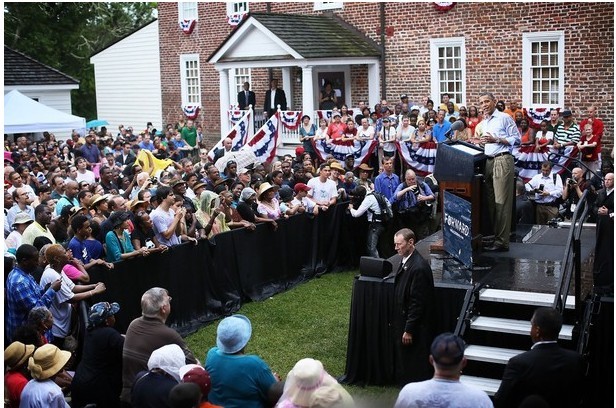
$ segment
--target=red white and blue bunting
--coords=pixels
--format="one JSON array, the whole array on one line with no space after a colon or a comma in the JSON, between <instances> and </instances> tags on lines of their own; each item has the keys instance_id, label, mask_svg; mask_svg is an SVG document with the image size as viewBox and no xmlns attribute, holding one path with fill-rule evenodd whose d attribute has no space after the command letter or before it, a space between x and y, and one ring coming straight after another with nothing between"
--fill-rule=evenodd
<instances>
[{"instance_id":1,"label":"red white and blue bunting","mask_svg":"<svg viewBox=\"0 0 616 408\"><path fill-rule=\"evenodd\" d=\"M362 163L367 161L369 156L378 145L378 141L374 140L370 141L355 141L351 144L335 140L328 142L322 139L322 140L313 141L316 153L323 161L330 155L340 162L343 166L346 157L351 154L355 157L354 167L358 167Z\"/></svg>"},{"instance_id":2,"label":"red white and blue bunting","mask_svg":"<svg viewBox=\"0 0 616 408\"><path fill-rule=\"evenodd\" d=\"M228 111L228 118L231 124L234 125L240 121L245 115L246 111L240 110L236 106L232 106Z\"/></svg>"},{"instance_id":3,"label":"red white and blue bunting","mask_svg":"<svg viewBox=\"0 0 616 408\"><path fill-rule=\"evenodd\" d=\"M251 148L257 160L262 163L269 162L275 157L277 149L279 130L279 113L277 113L269 118L265 123L246 144L250 148Z\"/></svg>"},{"instance_id":4,"label":"red white and blue bunting","mask_svg":"<svg viewBox=\"0 0 616 408\"><path fill-rule=\"evenodd\" d=\"M327 123L331 122L333 110L317 110L316 112L319 119L326 119ZM351 118L355 117L354 116L354 112L351 108L347 110L347 115ZM318 121L314 123L318 126Z\"/></svg>"},{"instance_id":5,"label":"red white and blue bunting","mask_svg":"<svg viewBox=\"0 0 616 408\"><path fill-rule=\"evenodd\" d=\"M302 111L281 111L281 123L286 129L293 130L297 129L301 123Z\"/></svg>"},{"instance_id":6,"label":"red white and blue bunting","mask_svg":"<svg viewBox=\"0 0 616 408\"><path fill-rule=\"evenodd\" d=\"M422 177L432 173L433 174L437 149L437 144L433 142L430 142L418 144L414 144L407 141L396 142L398 151L406 163L414 170L416 174Z\"/></svg>"},{"instance_id":7,"label":"red white and blue bunting","mask_svg":"<svg viewBox=\"0 0 616 408\"><path fill-rule=\"evenodd\" d=\"M191 19L189 20L183 20L179 21L179 24L181 29L185 34L190 35L193 31L196 25L197 20L195 19Z\"/></svg>"},{"instance_id":8,"label":"red white and blue bunting","mask_svg":"<svg viewBox=\"0 0 616 408\"><path fill-rule=\"evenodd\" d=\"M236 123L225 137L221 138L216 144L208 153L208 156L213 162L216 151L223 148L223 140L229 137L232 141L232 151L236 151L245 145L249 137L253 127L252 120L252 110L247 111L240 111L244 114Z\"/></svg>"},{"instance_id":9,"label":"red white and blue bunting","mask_svg":"<svg viewBox=\"0 0 616 408\"><path fill-rule=\"evenodd\" d=\"M535 129L540 129L540 123L544 120L550 121L550 110L555 109L560 112L560 108L536 108L537 109L529 108L523 108L523 112L524 112L529 121L530 126Z\"/></svg>"},{"instance_id":10,"label":"red white and blue bunting","mask_svg":"<svg viewBox=\"0 0 616 408\"><path fill-rule=\"evenodd\" d=\"M227 16L226 19L230 26L237 26L243 19L247 14L248 13L234 13L232 14Z\"/></svg>"},{"instance_id":11,"label":"red white and blue bunting","mask_svg":"<svg viewBox=\"0 0 616 408\"><path fill-rule=\"evenodd\" d=\"M198 115L200 110L200 106L198 105L184 105L182 108L184 115L189 119L194 120Z\"/></svg>"}]
</instances>

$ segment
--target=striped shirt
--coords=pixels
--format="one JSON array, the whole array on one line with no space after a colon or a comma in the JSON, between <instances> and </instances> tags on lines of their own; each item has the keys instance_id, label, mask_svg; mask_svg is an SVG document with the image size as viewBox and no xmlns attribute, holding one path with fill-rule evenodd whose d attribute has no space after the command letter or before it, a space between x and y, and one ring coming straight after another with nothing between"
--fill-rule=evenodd
<instances>
[{"instance_id":1,"label":"striped shirt","mask_svg":"<svg viewBox=\"0 0 616 408\"><path fill-rule=\"evenodd\" d=\"M573 142L575 145L580 141L581 135L580 129L577 124L573 123L566 129L566 124L558 127L555 134L555 140L560 144L565 144Z\"/></svg>"}]
</instances>

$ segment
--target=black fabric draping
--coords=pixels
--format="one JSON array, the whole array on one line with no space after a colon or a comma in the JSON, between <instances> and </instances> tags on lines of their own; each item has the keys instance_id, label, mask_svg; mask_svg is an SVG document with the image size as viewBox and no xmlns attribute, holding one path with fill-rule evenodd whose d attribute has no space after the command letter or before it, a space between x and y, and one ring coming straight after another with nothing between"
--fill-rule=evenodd
<instances>
[{"instance_id":1,"label":"black fabric draping","mask_svg":"<svg viewBox=\"0 0 616 408\"><path fill-rule=\"evenodd\" d=\"M396 369L399 365L395 356L395 342L392 322L395 317L394 286L393 279L385 279L359 276L354 281L351 306L345 373L340 379L342 383L360 385L397 385ZM436 335L445 332L454 332L465 294L473 286L465 285L435 284L435 319Z\"/></svg>"},{"instance_id":2,"label":"black fabric draping","mask_svg":"<svg viewBox=\"0 0 616 408\"><path fill-rule=\"evenodd\" d=\"M98 301L120 302L121 310L116 317L116 326L120 332L124 332L132 320L141 315L140 298L147 289L158 286L168 289L172 299L172 311L167 323L183 335L191 334L204 324L239 310L243 302L262 300L282 292L320 273L358 266L360 256L365 254L366 221L361 219L353 219L345 214L347 203L341 203L316 216L302 214L278 221L278 229L274 230L270 225L259 224L254 232L242 228L215 235L211 240L202 240L196 245L188 243L172 247L166 252L116 263L114 269L94 268L90 271L92 282L104 282L108 288L106 292L92 299L92 303Z\"/></svg>"}]
</instances>

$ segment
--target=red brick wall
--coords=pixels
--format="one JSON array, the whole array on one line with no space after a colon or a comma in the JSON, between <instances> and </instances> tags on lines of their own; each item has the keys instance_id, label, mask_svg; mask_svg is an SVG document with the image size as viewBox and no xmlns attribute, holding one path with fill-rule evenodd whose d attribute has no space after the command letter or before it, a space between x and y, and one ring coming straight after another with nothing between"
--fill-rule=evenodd
<instances>
[{"instance_id":1,"label":"red brick wall","mask_svg":"<svg viewBox=\"0 0 616 408\"><path fill-rule=\"evenodd\" d=\"M591 104L600 107L600 116L606 124L605 144L613 147L614 123L613 119L614 71L614 5L609 3L459 3L447 13L437 12L430 3L389 3L385 5L386 25L394 31L386 37L386 97L389 102L397 102L401 93L407 93L413 102L430 93L430 38L466 37L466 99L468 104L476 104L480 91L489 90L500 99L522 99L522 32L565 31L565 106L572 108L580 117ZM159 11L163 115L164 120L175 121L181 113L179 54L197 52L201 53L202 106L200 120L205 122L207 132L219 137L219 80L217 71L205 61L233 30L225 21L226 7L225 3L199 3L199 22L190 37L182 33L177 24L177 3L158 3ZM343 9L333 12L380 44L379 3L346 3ZM353 90L353 105L367 98L367 67L351 67ZM321 14L313 10L313 3L284 3L270 2L271 13ZM257 94L257 105L262 104L262 95L267 88L267 70L252 70L252 88ZM294 106L301 106L301 85L294 79ZM266 3L249 3L252 12L266 12ZM292 75L301 75L301 70L295 68ZM279 70L274 70L275 76L280 76Z\"/></svg>"}]
</instances>

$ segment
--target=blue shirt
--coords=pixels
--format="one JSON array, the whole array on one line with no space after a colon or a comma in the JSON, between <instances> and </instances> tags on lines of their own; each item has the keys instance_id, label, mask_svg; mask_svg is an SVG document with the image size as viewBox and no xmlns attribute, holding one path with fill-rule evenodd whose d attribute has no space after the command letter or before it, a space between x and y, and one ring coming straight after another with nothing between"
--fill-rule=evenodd
<instances>
[{"instance_id":1,"label":"blue shirt","mask_svg":"<svg viewBox=\"0 0 616 408\"><path fill-rule=\"evenodd\" d=\"M101 258L103 250L102 244L96 240L88 240L88 239L81 241L77 237L73 237L70 241L68 245L68 249L72 251L73 257L80 260L85 264L89 264L92 260Z\"/></svg>"},{"instance_id":2,"label":"blue shirt","mask_svg":"<svg viewBox=\"0 0 616 408\"><path fill-rule=\"evenodd\" d=\"M212 384L211 390L208 396L209 401L213 404L222 406L226 408L260 408L269 407L268 398L268 392L270 388L276 381L270 368L262 359L255 355L235 354L225 354L215 346L208 351L205 361L205 368L211 376Z\"/></svg>"},{"instance_id":3,"label":"blue shirt","mask_svg":"<svg viewBox=\"0 0 616 408\"><path fill-rule=\"evenodd\" d=\"M51 305L56 293L51 287L44 291L38 284L30 274L22 270L17 265L9 274L7 278L5 292L7 304L7 311L5 321L5 338L11 342L16 329L27 322L28 313L35 307L44 306L49 308Z\"/></svg>"},{"instance_id":4,"label":"blue shirt","mask_svg":"<svg viewBox=\"0 0 616 408\"><path fill-rule=\"evenodd\" d=\"M94 144L88 146L88 144L86 144L81 148L81 152L84 158L90 163L96 163L100 162L100 155L101 157L100 151L96 145Z\"/></svg>"},{"instance_id":5,"label":"blue shirt","mask_svg":"<svg viewBox=\"0 0 616 408\"><path fill-rule=\"evenodd\" d=\"M451 125L448 121L444 121L442 125L437 122L432 128L432 135L434 139L437 143L441 143L447 139L447 132L451 129Z\"/></svg>"},{"instance_id":6,"label":"blue shirt","mask_svg":"<svg viewBox=\"0 0 616 408\"><path fill-rule=\"evenodd\" d=\"M395 190L400 183L399 178L397 174L393 173L389 177L384 171L378 176L376 178L374 184L374 190L382 194L391 202Z\"/></svg>"}]
</instances>

